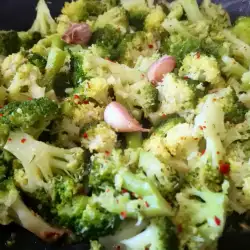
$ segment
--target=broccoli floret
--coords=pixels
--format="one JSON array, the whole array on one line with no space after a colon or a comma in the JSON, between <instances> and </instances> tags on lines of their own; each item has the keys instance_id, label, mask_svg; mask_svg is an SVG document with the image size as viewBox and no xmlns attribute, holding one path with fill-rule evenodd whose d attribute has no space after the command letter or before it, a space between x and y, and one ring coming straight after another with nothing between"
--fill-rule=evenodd
<instances>
[{"instance_id":1,"label":"broccoli floret","mask_svg":"<svg viewBox=\"0 0 250 250\"><path fill-rule=\"evenodd\" d=\"M26 100L32 98L41 98L45 96L45 88L39 86L42 75L38 67L35 66L29 63L25 63L18 68L17 71L8 88L8 92L9 92L8 98L12 101L14 100L19 101Z\"/></svg>"},{"instance_id":2,"label":"broccoli floret","mask_svg":"<svg viewBox=\"0 0 250 250\"><path fill-rule=\"evenodd\" d=\"M109 127L105 122L102 122L84 131L85 136L81 139L81 143L83 147L87 149L91 152L95 151L100 152L111 152L112 150L115 146L117 142L117 136L114 130Z\"/></svg>"},{"instance_id":3,"label":"broccoli floret","mask_svg":"<svg viewBox=\"0 0 250 250\"><path fill-rule=\"evenodd\" d=\"M16 53L12 54L5 58L1 64L1 73L3 77L3 83L8 87L10 84L10 82L14 77L19 67L27 61L27 60L23 54L19 52L20 53Z\"/></svg>"},{"instance_id":4,"label":"broccoli floret","mask_svg":"<svg viewBox=\"0 0 250 250\"><path fill-rule=\"evenodd\" d=\"M21 102L12 102L0 109L2 116L0 119L0 124L6 124L11 130L16 129L20 129L34 136L38 137L46 128L51 122L51 121L57 117L59 113L59 109L57 104L47 98L42 98Z\"/></svg>"},{"instance_id":5,"label":"broccoli floret","mask_svg":"<svg viewBox=\"0 0 250 250\"><path fill-rule=\"evenodd\" d=\"M225 84L223 79L221 76L219 67L218 63L214 57L212 56L208 56L198 53L191 53L184 58L182 66L179 71L179 75L182 77L186 77L194 80L198 80L202 82L207 82L211 83L214 87L220 87L224 85Z\"/></svg>"},{"instance_id":6,"label":"broccoli floret","mask_svg":"<svg viewBox=\"0 0 250 250\"><path fill-rule=\"evenodd\" d=\"M115 51L123 36L121 32L109 24L108 24L101 28L98 28L93 32L91 40L91 43L94 43L101 52L100 56L104 58L108 58L112 60L116 58L117 56ZM112 37L112 39L109 38Z\"/></svg>"},{"instance_id":7,"label":"broccoli floret","mask_svg":"<svg viewBox=\"0 0 250 250\"><path fill-rule=\"evenodd\" d=\"M21 184L21 188L25 191L31 193L35 192L36 190L43 189L49 193L51 180L56 173L61 172L69 175L78 180L83 177L84 152L81 148L65 149L52 146L36 140L32 137L22 132L10 132L8 140L4 147L7 151L11 153L22 163L24 170L24 180ZM31 152L28 154L24 153L26 152ZM22 150L18 149L22 148Z\"/></svg>"},{"instance_id":8,"label":"broccoli floret","mask_svg":"<svg viewBox=\"0 0 250 250\"><path fill-rule=\"evenodd\" d=\"M175 194L179 191L180 185L180 178L176 170L175 170L170 166L159 161L152 153L148 152L140 152L139 166L146 175L148 179L152 181L156 186L160 192L164 197L168 198L169 201L172 201Z\"/></svg>"},{"instance_id":9,"label":"broccoli floret","mask_svg":"<svg viewBox=\"0 0 250 250\"><path fill-rule=\"evenodd\" d=\"M103 250L104 249L102 245L101 245L99 241L95 240L91 240L90 243L90 250Z\"/></svg>"},{"instance_id":10,"label":"broccoli floret","mask_svg":"<svg viewBox=\"0 0 250 250\"><path fill-rule=\"evenodd\" d=\"M117 101L122 104L126 107L133 113L133 111L136 107L140 107L144 113L145 117L148 117L149 114L155 111L156 111L158 104L158 93L157 89L148 81L146 80L143 80L136 82L133 84L124 84L118 83L114 84L114 93Z\"/></svg>"},{"instance_id":11,"label":"broccoli floret","mask_svg":"<svg viewBox=\"0 0 250 250\"><path fill-rule=\"evenodd\" d=\"M81 102L78 95L74 95L72 99L71 98L65 99L63 103L61 104L62 106L62 114L73 121L74 124L79 127L82 128L89 124L98 122L103 121L104 108L96 105L96 104L92 102L86 101Z\"/></svg>"},{"instance_id":12,"label":"broccoli floret","mask_svg":"<svg viewBox=\"0 0 250 250\"><path fill-rule=\"evenodd\" d=\"M39 0L36 10L37 10L37 15L35 20L29 32L37 32L41 34L42 36L46 36L52 34L56 32L56 23L52 17L50 13L50 11L45 1L46 0Z\"/></svg>"},{"instance_id":13,"label":"broccoli floret","mask_svg":"<svg viewBox=\"0 0 250 250\"><path fill-rule=\"evenodd\" d=\"M0 224L6 225L13 221L20 225L24 228L33 233L42 239L46 241L54 241L64 234L64 231L59 229L54 228L48 224L40 217L28 208L21 199L21 198L12 180L10 179L0 183Z\"/></svg>"},{"instance_id":14,"label":"broccoli floret","mask_svg":"<svg viewBox=\"0 0 250 250\"><path fill-rule=\"evenodd\" d=\"M177 62L177 66L180 67L185 56L192 52L199 52L201 47L201 42L200 40L196 38L184 37L177 35L171 35L170 37L164 40L161 46L161 50L162 52L175 57Z\"/></svg>"},{"instance_id":15,"label":"broccoli floret","mask_svg":"<svg viewBox=\"0 0 250 250\"><path fill-rule=\"evenodd\" d=\"M98 29L99 28L103 28L107 25L111 25L112 26L120 32L124 34L125 33L127 32L128 27L128 23L127 16L125 10L121 7L117 7L119 6L112 8L103 14L98 16L97 20L95 22L94 26L94 30Z\"/></svg>"},{"instance_id":16,"label":"broccoli floret","mask_svg":"<svg viewBox=\"0 0 250 250\"><path fill-rule=\"evenodd\" d=\"M166 17L166 15L163 10L161 6L157 5L154 9L151 9L149 14L147 16L144 22L144 29L148 32L152 32L157 34L161 34L164 30L161 24L162 24Z\"/></svg>"},{"instance_id":17,"label":"broccoli floret","mask_svg":"<svg viewBox=\"0 0 250 250\"><path fill-rule=\"evenodd\" d=\"M142 30L143 29L143 25L146 17L149 13L150 9L147 4L145 0L122 0L121 3L123 7L128 13L129 24L133 27L134 27L138 30Z\"/></svg>"},{"instance_id":18,"label":"broccoli floret","mask_svg":"<svg viewBox=\"0 0 250 250\"><path fill-rule=\"evenodd\" d=\"M221 5L212 3L211 0L204 0L201 5L201 11L204 15L211 23L212 28L216 30L220 30L223 28L227 28L232 25L231 24L230 17L227 11L225 11Z\"/></svg>"},{"instance_id":19,"label":"broccoli floret","mask_svg":"<svg viewBox=\"0 0 250 250\"><path fill-rule=\"evenodd\" d=\"M142 232L135 236L131 238L121 241L121 243L125 245L127 248L140 250L147 249L151 250L166 249L177 250L178 248L178 242L176 234L176 230L175 227L169 219L165 217L159 217L157 218L151 219L150 222L149 226Z\"/></svg>"},{"instance_id":20,"label":"broccoli floret","mask_svg":"<svg viewBox=\"0 0 250 250\"><path fill-rule=\"evenodd\" d=\"M157 86L159 94L158 98L160 103L159 108L156 113L151 113L149 116L151 121L155 124L164 117L171 114L177 113L181 113L185 110L190 110L194 108L196 101L196 95L195 91L192 86L189 85L188 82L183 79L179 78L173 73L168 73L164 78L162 83Z\"/></svg>"},{"instance_id":21,"label":"broccoli floret","mask_svg":"<svg viewBox=\"0 0 250 250\"><path fill-rule=\"evenodd\" d=\"M18 52L20 49L20 39L17 32L15 31L0 31L0 55L5 56L7 56L14 53Z\"/></svg>"},{"instance_id":22,"label":"broccoli floret","mask_svg":"<svg viewBox=\"0 0 250 250\"><path fill-rule=\"evenodd\" d=\"M118 47L119 55L120 53L119 61L122 63L132 67L134 66L139 56L149 57L156 53L158 49L158 44L156 39L153 33L141 31L131 34L127 34L123 40Z\"/></svg>"},{"instance_id":23,"label":"broccoli floret","mask_svg":"<svg viewBox=\"0 0 250 250\"><path fill-rule=\"evenodd\" d=\"M158 53L153 54L151 57L149 57L139 56L136 63L134 68L137 69L143 73L147 73L151 65L155 62L160 58L160 54Z\"/></svg>"},{"instance_id":24,"label":"broccoli floret","mask_svg":"<svg viewBox=\"0 0 250 250\"><path fill-rule=\"evenodd\" d=\"M175 1L171 2L168 6L169 10L168 16L167 14L167 19L175 19L179 20L183 15L184 11L183 12L183 8L179 1Z\"/></svg>"},{"instance_id":25,"label":"broccoli floret","mask_svg":"<svg viewBox=\"0 0 250 250\"><path fill-rule=\"evenodd\" d=\"M248 17L239 17L236 21L236 22L233 28L232 27L232 32L240 39L246 43L250 45L250 38L248 34L249 34L250 28L250 18Z\"/></svg>"},{"instance_id":26,"label":"broccoli floret","mask_svg":"<svg viewBox=\"0 0 250 250\"><path fill-rule=\"evenodd\" d=\"M43 73L45 72L45 69L47 62L46 58L45 58L42 56L36 53L29 52L31 53L28 53L26 57L27 57L28 61L35 66L39 68L40 72Z\"/></svg>"},{"instance_id":27,"label":"broccoli floret","mask_svg":"<svg viewBox=\"0 0 250 250\"><path fill-rule=\"evenodd\" d=\"M205 20L205 18L203 14L201 12L199 8L199 6L196 0L180 0L180 2L184 10L189 21L194 22Z\"/></svg>"},{"instance_id":28,"label":"broccoli floret","mask_svg":"<svg viewBox=\"0 0 250 250\"><path fill-rule=\"evenodd\" d=\"M223 192L212 192L203 187L201 190L193 188L188 188L181 191L176 197L179 204L179 209L177 213L175 218L175 222L181 229L179 235L178 233L181 249L186 247L191 250L200 249L204 249L213 246L216 241L221 235L223 231L225 224L228 200L227 197L227 191L229 184L226 180L223 184Z\"/></svg>"},{"instance_id":29,"label":"broccoli floret","mask_svg":"<svg viewBox=\"0 0 250 250\"><path fill-rule=\"evenodd\" d=\"M40 33L38 32L18 32L18 35L20 39L21 44L20 47L25 48L23 49L27 50L33 47L42 37Z\"/></svg>"},{"instance_id":30,"label":"broccoli floret","mask_svg":"<svg viewBox=\"0 0 250 250\"><path fill-rule=\"evenodd\" d=\"M161 161L165 163L167 163L171 156L169 151L166 146L164 140L167 135L169 130L170 130L178 124L180 123L184 123L184 119L177 116L173 116L175 117L169 117L165 122L164 120L161 124L157 126L148 139L144 140L143 145L144 150L153 154Z\"/></svg>"},{"instance_id":31,"label":"broccoli floret","mask_svg":"<svg viewBox=\"0 0 250 250\"><path fill-rule=\"evenodd\" d=\"M98 77L87 80L86 80L83 82L74 90L74 94L78 95L83 98L88 99L92 99L94 100L101 105L108 104L111 100L110 96L109 98L109 93L110 85L105 78Z\"/></svg>"}]
</instances>

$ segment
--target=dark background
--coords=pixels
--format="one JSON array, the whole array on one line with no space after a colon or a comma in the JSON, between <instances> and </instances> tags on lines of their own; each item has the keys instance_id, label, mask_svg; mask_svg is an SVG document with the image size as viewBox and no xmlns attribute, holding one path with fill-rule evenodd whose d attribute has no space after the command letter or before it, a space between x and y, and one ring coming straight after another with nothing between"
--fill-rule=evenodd
<instances>
[{"instance_id":1,"label":"dark background","mask_svg":"<svg viewBox=\"0 0 250 250\"><path fill-rule=\"evenodd\" d=\"M74 246L62 247L45 245L46 244L36 237L28 232L14 225L8 226L0 226L0 250L6 250L8 249L17 250L85 250L90 249L85 243ZM6 30L10 29L19 30L26 30L30 28L35 17L35 8L38 0L0 0L0 30L4 29ZM241 231L236 229L225 232L223 237L219 241L219 250L250 250L250 233ZM213 2L222 3L229 12L233 21L236 17L240 15L250 15L250 0L214 0ZM63 0L49 0L48 4L53 16L57 16L59 13L65 1ZM11 239L14 233L15 235L15 244L11 247L6 247L6 241ZM231 223L229 227L230 228L232 227ZM236 219L238 225L238 219Z\"/></svg>"}]
</instances>

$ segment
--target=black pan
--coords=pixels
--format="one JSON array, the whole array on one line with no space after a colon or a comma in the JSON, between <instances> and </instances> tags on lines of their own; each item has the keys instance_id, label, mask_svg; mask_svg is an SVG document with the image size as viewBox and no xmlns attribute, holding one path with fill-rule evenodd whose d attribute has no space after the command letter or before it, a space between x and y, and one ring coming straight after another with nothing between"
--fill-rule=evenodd
<instances>
[{"instance_id":1,"label":"black pan","mask_svg":"<svg viewBox=\"0 0 250 250\"><path fill-rule=\"evenodd\" d=\"M10 249L11 250L84 250L88 250L89 248L88 244L84 243L72 246L63 247L47 245L35 236L15 225L4 226L0 226L0 250ZM25 30L29 29L35 17L35 8L37 1L35 0L0 0L0 30L5 29ZM243 231L240 225L243 220L245 223L245 217L234 215L228 220L225 231L219 242L218 250L250 250L250 231ZM214 0L214 2L223 4L230 14L232 21L239 16L250 15L250 0ZM54 17L60 13L61 8L65 1L63 0L47 0L48 4ZM12 246L7 246L6 242L10 241L14 237L15 240Z\"/></svg>"}]
</instances>

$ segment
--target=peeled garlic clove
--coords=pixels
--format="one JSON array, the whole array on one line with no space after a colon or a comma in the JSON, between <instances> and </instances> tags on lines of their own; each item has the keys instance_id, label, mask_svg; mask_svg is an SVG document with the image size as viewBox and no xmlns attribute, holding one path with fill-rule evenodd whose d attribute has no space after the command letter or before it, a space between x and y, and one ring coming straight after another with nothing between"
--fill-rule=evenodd
<instances>
[{"instance_id":1,"label":"peeled garlic clove","mask_svg":"<svg viewBox=\"0 0 250 250\"><path fill-rule=\"evenodd\" d=\"M167 56L164 56L151 65L149 69L147 74L149 81L155 84L158 82L161 82L165 74L172 72L176 66L176 61L174 57L165 55Z\"/></svg>"},{"instance_id":2,"label":"peeled garlic clove","mask_svg":"<svg viewBox=\"0 0 250 250\"><path fill-rule=\"evenodd\" d=\"M139 122L130 115L126 108L117 102L111 102L106 108L104 112L104 118L105 122L118 132L134 132L138 131L145 132L149 132L149 129L144 129L139 123Z\"/></svg>"},{"instance_id":3,"label":"peeled garlic clove","mask_svg":"<svg viewBox=\"0 0 250 250\"><path fill-rule=\"evenodd\" d=\"M87 45L92 35L92 33L88 24L84 23L72 23L71 25L62 37L62 40L69 44L74 44Z\"/></svg>"}]
</instances>

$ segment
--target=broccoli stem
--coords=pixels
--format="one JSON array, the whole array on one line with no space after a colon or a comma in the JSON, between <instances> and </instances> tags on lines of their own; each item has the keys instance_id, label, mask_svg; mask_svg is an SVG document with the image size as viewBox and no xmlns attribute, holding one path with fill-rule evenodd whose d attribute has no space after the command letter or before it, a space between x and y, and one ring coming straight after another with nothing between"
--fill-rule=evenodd
<instances>
[{"instance_id":1,"label":"broccoli stem","mask_svg":"<svg viewBox=\"0 0 250 250\"><path fill-rule=\"evenodd\" d=\"M198 0L181 0L180 2L182 5L184 9L186 14L189 21L194 22L200 21L205 19L201 12L200 11L197 1Z\"/></svg>"},{"instance_id":2,"label":"broccoli stem","mask_svg":"<svg viewBox=\"0 0 250 250\"><path fill-rule=\"evenodd\" d=\"M26 229L31 232L38 236L40 238L46 241L50 242L55 241L65 233L63 230L51 227L50 225L45 222L42 218L30 211L28 207L22 201L19 196L16 201L13 203L11 207L14 212L14 215L18 224L19 224Z\"/></svg>"},{"instance_id":3,"label":"broccoli stem","mask_svg":"<svg viewBox=\"0 0 250 250\"><path fill-rule=\"evenodd\" d=\"M142 146L142 133L140 132L134 132L130 133L126 133L125 138L126 136L126 143L128 148L138 148Z\"/></svg>"}]
</instances>

